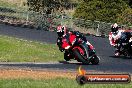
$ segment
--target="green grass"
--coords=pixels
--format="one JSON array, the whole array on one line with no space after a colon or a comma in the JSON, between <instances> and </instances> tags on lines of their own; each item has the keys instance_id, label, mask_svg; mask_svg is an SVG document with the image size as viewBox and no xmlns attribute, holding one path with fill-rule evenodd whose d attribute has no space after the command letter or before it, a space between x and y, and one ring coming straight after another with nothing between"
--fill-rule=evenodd
<instances>
[{"instance_id":1,"label":"green grass","mask_svg":"<svg viewBox=\"0 0 132 88\"><path fill-rule=\"evenodd\" d=\"M132 88L132 83L128 84L88 84L82 85L82 86L77 84L76 80L72 79L61 78L57 78L55 79L40 80L26 79L0 79L0 88Z\"/></svg>"},{"instance_id":2,"label":"green grass","mask_svg":"<svg viewBox=\"0 0 132 88\"><path fill-rule=\"evenodd\" d=\"M5 0L0 0L0 8L4 8L12 10L16 12L17 13L4 12L0 11L0 15L12 17L14 17L22 19L26 19L27 13L27 11L28 7L26 6L21 6L21 1L17 0L13 1L15 2L12 1L12 2L8 0L7 1ZM22 0L23 2L26 0Z\"/></svg>"},{"instance_id":3,"label":"green grass","mask_svg":"<svg viewBox=\"0 0 132 88\"><path fill-rule=\"evenodd\" d=\"M22 5L21 7L21 1L17 0L12 1L10 0L0 0L0 7L4 8L15 9L16 10L18 9L25 10L23 9L27 7ZM22 0L23 2L27 0Z\"/></svg>"},{"instance_id":4,"label":"green grass","mask_svg":"<svg viewBox=\"0 0 132 88\"><path fill-rule=\"evenodd\" d=\"M15 8L17 6L15 4L11 4L7 1L0 0L0 7L7 8Z\"/></svg>"},{"instance_id":5,"label":"green grass","mask_svg":"<svg viewBox=\"0 0 132 88\"><path fill-rule=\"evenodd\" d=\"M0 61L3 62L40 62L55 61L63 60L63 53L61 53L58 49L57 45L53 44L42 44L34 42L25 41L13 38L13 37L0 36Z\"/></svg>"}]
</instances>

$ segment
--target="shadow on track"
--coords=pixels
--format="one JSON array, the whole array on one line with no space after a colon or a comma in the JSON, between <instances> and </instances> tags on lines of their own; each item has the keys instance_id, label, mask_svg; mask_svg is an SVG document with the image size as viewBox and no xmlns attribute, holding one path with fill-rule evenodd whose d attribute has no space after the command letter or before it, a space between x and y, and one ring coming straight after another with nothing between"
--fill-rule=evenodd
<instances>
[{"instance_id":1,"label":"shadow on track","mask_svg":"<svg viewBox=\"0 0 132 88\"><path fill-rule=\"evenodd\" d=\"M132 57L118 56L119 57L115 56L108 56L110 57L120 59L132 59Z\"/></svg>"},{"instance_id":2,"label":"shadow on track","mask_svg":"<svg viewBox=\"0 0 132 88\"><path fill-rule=\"evenodd\" d=\"M94 65L90 63L91 64L84 64L80 62L72 62L68 61L70 62L64 61L59 61L59 63L66 64L70 64L81 65L85 65L83 66L88 65ZM99 65L99 64L98 63L98 65Z\"/></svg>"}]
</instances>

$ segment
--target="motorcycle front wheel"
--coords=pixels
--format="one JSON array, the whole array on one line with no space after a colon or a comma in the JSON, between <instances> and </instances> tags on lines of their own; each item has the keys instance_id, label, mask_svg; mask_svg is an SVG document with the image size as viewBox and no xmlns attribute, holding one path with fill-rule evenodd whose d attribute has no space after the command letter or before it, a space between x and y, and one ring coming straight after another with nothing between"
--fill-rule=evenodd
<instances>
[{"instance_id":1,"label":"motorcycle front wheel","mask_svg":"<svg viewBox=\"0 0 132 88\"><path fill-rule=\"evenodd\" d=\"M72 58L69 57L67 51L66 53L65 51L64 56L65 61L68 61Z\"/></svg>"}]
</instances>

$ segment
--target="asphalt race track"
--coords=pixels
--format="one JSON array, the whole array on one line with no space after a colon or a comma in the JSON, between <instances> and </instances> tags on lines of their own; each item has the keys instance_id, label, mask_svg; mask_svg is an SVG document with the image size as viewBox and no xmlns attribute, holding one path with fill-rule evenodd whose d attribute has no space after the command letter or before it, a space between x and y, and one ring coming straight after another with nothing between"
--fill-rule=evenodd
<instances>
[{"instance_id":1,"label":"asphalt race track","mask_svg":"<svg viewBox=\"0 0 132 88\"><path fill-rule=\"evenodd\" d=\"M99 65L82 65L82 67L88 71L92 71L115 72L132 73L132 59L124 58L125 57L116 58L112 55L114 54L114 49L109 44L108 38L103 38L91 36L87 36L87 38L94 46L96 50L97 54L101 59L101 60ZM15 37L28 40L36 41L45 43L55 44L57 36L55 32L50 32L42 30L38 30L25 28L21 28L17 27L9 26L2 24L0 24L0 35L6 35ZM16 63L10 62L12 63L4 63L2 62L0 63L0 67L11 67L13 66L21 68L27 67L33 69L43 69L47 68L47 69L64 70L70 70L74 71L77 70L80 65L80 63L76 62L71 62L67 63L64 61L57 61L59 62L39 63Z\"/></svg>"}]
</instances>

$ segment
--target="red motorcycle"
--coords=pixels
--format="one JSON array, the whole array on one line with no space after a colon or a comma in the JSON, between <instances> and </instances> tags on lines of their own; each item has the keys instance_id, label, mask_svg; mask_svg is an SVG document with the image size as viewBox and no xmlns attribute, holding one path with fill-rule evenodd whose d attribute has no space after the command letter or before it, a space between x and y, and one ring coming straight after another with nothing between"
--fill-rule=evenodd
<instances>
[{"instance_id":1,"label":"red motorcycle","mask_svg":"<svg viewBox=\"0 0 132 88\"><path fill-rule=\"evenodd\" d=\"M82 62L83 64L87 64L91 63L95 65L97 65L98 64L100 59L96 54L95 50L90 50L88 46L85 41L84 42L81 38L77 38L77 36L73 34L74 35L69 35L67 38L67 36L62 39L62 48L65 49L64 58L67 62L68 61L71 59L74 59L78 61L78 62Z\"/></svg>"}]
</instances>

